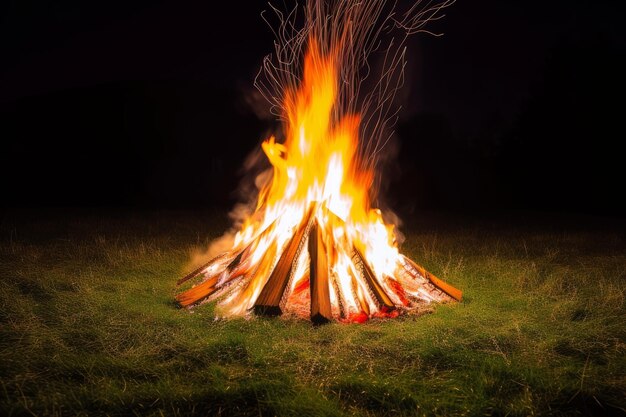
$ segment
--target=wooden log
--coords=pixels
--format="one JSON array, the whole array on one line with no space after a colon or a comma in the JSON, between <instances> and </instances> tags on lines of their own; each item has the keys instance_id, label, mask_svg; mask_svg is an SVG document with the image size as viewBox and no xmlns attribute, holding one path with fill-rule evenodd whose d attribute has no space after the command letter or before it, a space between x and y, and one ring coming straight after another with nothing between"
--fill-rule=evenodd
<instances>
[{"instance_id":1,"label":"wooden log","mask_svg":"<svg viewBox=\"0 0 626 417\"><path fill-rule=\"evenodd\" d=\"M176 299L181 307L187 307L209 296L216 290L215 286L219 278L219 274L210 278L198 285L186 291L177 295Z\"/></svg>"},{"instance_id":2,"label":"wooden log","mask_svg":"<svg viewBox=\"0 0 626 417\"><path fill-rule=\"evenodd\" d=\"M436 287L454 299L458 301L462 301L462 291L456 288L444 281L438 278L429 272L424 268L413 261L409 258L403 255L404 265L410 268L408 270L413 269L413 271L409 271L414 275L417 273L427 279Z\"/></svg>"},{"instance_id":3,"label":"wooden log","mask_svg":"<svg viewBox=\"0 0 626 417\"><path fill-rule=\"evenodd\" d=\"M370 311L370 307L365 295L361 286L354 275L352 275L351 280L352 293L354 298L358 303L360 307L360 313L365 314L369 319ZM370 293L369 287L367 292ZM369 297L372 297L371 293Z\"/></svg>"},{"instance_id":4,"label":"wooden log","mask_svg":"<svg viewBox=\"0 0 626 417\"><path fill-rule=\"evenodd\" d=\"M187 307L212 295L217 290L216 286L219 279L223 274L230 275L235 268L239 265L246 248L238 253L232 261L228 264L224 270L220 271L201 283L177 295L176 299L181 307ZM198 276L197 272L193 277Z\"/></svg>"},{"instance_id":5,"label":"wooden log","mask_svg":"<svg viewBox=\"0 0 626 417\"><path fill-rule=\"evenodd\" d=\"M201 274L201 273L212 265L230 255L230 252L225 252L219 255L218 255L194 270L177 281L177 286L181 285L187 281Z\"/></svg>"},{"instance_id":6,"label":"wooden log","mask_svg":"<svg viewBox=\"0 0 626 417\"><path fill-rule=\"evenodd\" d=\"M275 219L271 224L260 233L245 247L237 251L228 251L218 255L177 281L178 287L187 281L196 277L212 265L221 260L228 257L233 257L226 269L230 272L241 263L242 258L248 254L254 244L268 233L268 231L272 230L273 226L276 222Z\"/></svg>"},{"instance_id":7,"label":"wooden log","mask_svg":"<svg viewBox=\"0 0 626 417\"><path fill-rule=\"evenodd\" d=\"M277 263L255 302L253 309L255 313L259 315L274 316L282 314L288 295L287 290L293 278L301 252L308 236L318 207L315 203L308 211L300 225L282 253Z\"/></svg>"},{"instance_id":8,"label":"wooden log","mask_svg":"<svg viewBox=\"0 0 626 417\"><path fill-rule=\"evenodd\" d=\"M402 304L406 307L410 307L410 302L407 297L406 292L402 286L398 281L393 278L387 276L385 278L387 285L391 288Z\"/></svg>"},{"instance_id":9,"label":"wooden log","mask_svg":"<svg viewBox=\"0 0 626 417\"><path fill-rule=\"evenodd\" d=\"M378 281L374 273L365 260L361 252L354 246L352 259L354 264L367 286L370 296L377 304L378 308L382 311L387 312L392 310L396 307Z\"/></svg>"},{"instance_id":10,"label":"wooden log","mask_svg":"<svg viewBox=\"0 0 626 417\"><path fill-rule=\"evenodd\" d=\"M245 274L248 269L242 263L242 259L247 258L252 249L261 238L265 237L272 228L275 221L258 235L243 249L230 256L235 256L225 268L198 285L177 295L176 298L181 307L187 307L212 295L217 289L215 287L219 278L225 274L228 281ZM206 263L205 266L199 268L182 279L179 282L195 277L208 267ZM213 264L231 253L227 252L213 259L207 264ZM224 285L222 281L220 288Z\"/></svg>"},{"instance_id":11,"label":"wooden log","mask_svg":"<svg viewBox=\"0 0 626 417\"><path fill-rule=\"evenodd\" d=\"M336 296L339 309L339 314L340 318L345 319L347 315L347 304L345 298L338 281L338 277L333 273L331 276L331 282Z\"/></svg>"},{"instance_id":12,"label":"wooden log","mask_svg":"<svg viewBox=\"0 0 626 417\"><path fill-rule=\"evenodd\" d=\"M214 300L219 298L223 298L227 300L225 303L221 303L221 307L227 310L237 310L242 314L253 306L254 301L253 296L259 288L260 284L260 277L267 277L271 271L276 257L277 247L276 241L272 240L269 244L262 258L247 272L243 275L240 275L237 279L225 281L223 287L209 298L209 300Z\"/></svg>"},{"instance_id":13,"label":"wooden log","mask_svg":"<svg viewBox=\"0 0 626 417\"><path fill-rule=\"evenodd\" d=\"M322 237L323 230L316 221L309 235L309 243L308 248L310 259L309 277L310 299L310 317L312 322L316 324L323 324L332 320L332 314L329 285L329 272L327 252Z\"/></svg>"},{"instance_id":14,"label":"wooden log","mask_svg":"<svg viewBox=\"0 0 626 417\"><path fill-rule=\"evenodd\" d=\"M339 282L339 278L336 273L331 270L329 272L329 281L332 286L334 294L335 295L338 309L338 314L341 319L345 319L347 317L348 305L344 294ZM328 265L337 265L338 256L334 241L334 237L330 229L329 232L326 236L327 244L326 249ZM322 209L325 215L331 213L323 204ZM330 225L326 226L330 228Z\"/></svg>"}]
</instances>

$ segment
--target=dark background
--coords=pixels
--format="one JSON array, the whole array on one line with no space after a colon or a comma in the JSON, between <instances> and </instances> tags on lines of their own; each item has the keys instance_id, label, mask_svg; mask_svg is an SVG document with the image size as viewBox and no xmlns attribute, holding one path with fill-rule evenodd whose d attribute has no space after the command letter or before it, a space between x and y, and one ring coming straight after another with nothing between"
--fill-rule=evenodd
<instances>
[{"instance_id":1,"label":"dark background","mask_svg":"<svg viewBox=\"0 0 626 417\"><path fill-rule=\"evenodd\" d=\"M272 124L256 116L249 101L254 97L252 82L264 55L272 51L272 34L259 15L267 6L264 1L231 1L218 4L208 1L104 1L11 1L0 6L0 181L3 207L97 206L136 207L227 207L234 203L244 158L267 136ZM446 36L417 35L411 40L403 114L397 128L398 156L385 175L385 203L404 214L420 209L473 211L514 209L624 216L623 181L626 51L623 1L481 1L461 0L447 10L446 18L428 27Z\"/></svg>"}]
</instances>

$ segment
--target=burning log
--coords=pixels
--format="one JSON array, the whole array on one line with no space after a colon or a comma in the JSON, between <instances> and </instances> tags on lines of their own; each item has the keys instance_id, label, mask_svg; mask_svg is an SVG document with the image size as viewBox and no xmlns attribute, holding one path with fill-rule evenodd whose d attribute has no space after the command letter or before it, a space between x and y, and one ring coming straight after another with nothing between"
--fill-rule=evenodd
<instances>
[{"instance_id":1,"label":"burning log","mask_svg":"<svg viewBox=\"0 0 626 417\"><path fill-rule=\"evenodd\" d=\"M345 297L338 282L337 276L332 274L332 280L331 280L334 292L337 299L337 303L339 311L339 317L344 320L347 316L347 309L346 304Z\"/></svg>"},{"instance_id":2,"label":"burning log","mask_svg":"<svg viewBox=\"0 0 626 417\"><path fill-rule=\"evenodd\" d=\"M232 252L225 252L211 259L207 262L191 272L178 280L176 284L179 286L191 279L192 279L198 276L213 265L218 262L229 256Z\"/></svg>"},{"instance_id":3,"label":"burning log","mask_svg":"<svg viewBox=\"0 0 626 417\"><path fill-rule=\"evenodd\" d=\"M388 312L396 308L393 303L376 278L375 274L365 260L361 252L355 247L354 248L352 259L356 267L367 287L370 296L377 304L379 309L384 312Z\"/></svg>"},{"instance_id":4,"label":"burning log","mask_svg":"<svg viewBox=\"0 0 626 417\"><path fill-rule=\"evenodd\" d=\"M181 307L187 307L209 296L216 290L215 286L217 283L219 275L215 275L198 285L182 293L177 295L176 299Z\"/></svg>"},{"instance_id":5,"label":"burning log","mask_svg":"<svg viewBox=\"0 0 626 417\"><path fill-rule=\"evenodd\" d=\"M386 282L388 286L392 289L404 307L410 307L410 301L408 300L406 292L400 283L396 280L390 277L386 277Z\"/></svg>"},{"instance_id":6,"label":"burning log","mask_svg":"<svg viewBox=\"0 0 626 417\"><path fill-rule=\"evenodd\" d=\"M438 278L429 272L424 268L417 264L406 256L401 256L405 267L408 270L410 274L414 276L418 274L425 278L429 281L437 288L457 301L461 301L463 292L444 281Z\"/></svg>"},{"instance_id":7,"label":"burning log","mask_svg":"<svg viewBox=\"0 0 626 417\"><path fill-rule=\"evenodd\" d=\"M216 291L215 287L220 277L224 275L229 275L241 265L242 258L245 252L250 249L251 244L248 247L240 251L222 272L221 272L209 277L208 279L201 283L176 296L177 301L181 307L187 307L210 296ZM195 277L199 275L218 260L218 258L224 258L219 256L208 262L209 266L199 268L179 281L187 280Z\"/></svg>"},{"instance_id":8,"label":"burning log","mask_svg":"<svg viewBox=\"0 0 626 417\"><path fill-rule=\"evenodd\" d=\"M310 313L311 321L317 324L322 324L332 320L332 311L330 299L328 259L326 248L323 241L322 230L319 224L316 221L309 235L309 247L308 247L310 259L309 279L310 297Z\"/></svg>"},{"instance_id":9,"label":"burning log","mask_svg":"<svg viewBox=\"0 0 626 417\"><path fill-rule=\"evenodd\" d=\"M259 240L265 237L275 222L275 221L261 233L249 244L241 250L234 252L227 252L212 259L208 262L179 280L177 283L179 285L206 272L212 266L221 261L229 260L229 255L234 257L228 264L225 269L208 278L207 280L176 296L177 301L181 307L187 307L210 296L217 290L216 286L221 276L225 276L231 279L244 275L247 269L243 261L257 244Z\"/></svg>"},{"instance_id":10,"label":"burning log","mask_svg":"<svg viewBox=\"0 0 626 417\"><path fill-rule=\"evenodd\" d=\"M232 311L237 310L241 312L248 311L253 307L254 295L260 291L260 277L268 276L274 267L277 253L277 245L275 241L272 241L267 248L263 256L256 266L251 269L247 268L245 272L239 273L237 279L229 279L224 281L223 289L210 297L209 300L219 298L223 298L222 305L226 305Z\"/></svg>"},{"instance_id":11,"label":"burning log","mask_svg":"<svg viewBox=\"0 0 626 417\"><path fill-rule=\"evenodd\" d=\"M293 237L292 237L254 304L254 312L259 315L275 316L282 314L285 303L288 297L286 290L289 286L293 278L301 252L305 242L309 235L317 208L317 204L314 204L308 211Z\"/></svg>"},{"instance_id":12,"label":"burning log","mask_svg":"<svg viewBox=\"0 0 626 417\"><path fill-rule=\"evenodd\" d=\"M219 271L210 276L203 282L177 295L176 299L180 307L187 307L208 297L216 291L215 287L221 275L230 273L240 262L243 251L241 251L226 267L223 271ZM219 261L227 260L228 252L209 261L209 262L198 268L178 281L178 286L185 282L202 274L206 274L208 269Z\"/></svg>"},{"instance_id":13,"label":"burning log","mask_svg":"<svg viewBox=\"0 0 626 417\"><path fill-rule=\"evenodd\" d=\"M266 228L248 245L238 251L231 251L225 252L213 258L204 264L194 270L177 281L177 285L179 286L191 279L195 278L204 273L213 265L230 257L234 258L228 265L227 270L232 271L236 266L241 265L242 259L245 255L249 254L252 248L259 240L267 235L268 231L272 229L276 221L275 220Z\"/></svg>"}]
</instances>

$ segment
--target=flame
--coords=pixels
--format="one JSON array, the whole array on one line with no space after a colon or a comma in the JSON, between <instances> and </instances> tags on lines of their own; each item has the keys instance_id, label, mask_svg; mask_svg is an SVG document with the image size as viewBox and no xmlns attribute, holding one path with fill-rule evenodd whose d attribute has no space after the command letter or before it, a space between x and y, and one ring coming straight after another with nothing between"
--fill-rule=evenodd
<instances>
[{"instance_id":1,"label":"flame","mask_svg":"<svg viewBox=\"0 0 626 417\"><path fill-rule=\"evenodd\" d=\"M276 256L277 248L283 248L301 222L307 209L313 204L322 203L325 208L316 212L318 224L326 230L332 242L329 267L338 284L337 290L331 291L331 301L336 306L341 296L352 314L371 313L379 310L360 281L352 257L354 247L362 251L379 280L384 285L383 275L393 276L399 262L399 254L393 238L393 226L384 224L380 210L370 208L369 192L373 182L373 173L360 168L357 151L360 118L358 114L347 114L334 121L333 114L337 105L338 71L336 54L332 51L324 55L315 40L310 40L308 51L305 57L302 82L297 88L287 89L284 98L286 112L285 141L280 144L273 135L262 143L262 148L273 168L273 177L259 192L257 211L262 216L251 216L236 236L234 247L242 248L254 242L255 246L251 251L251 265L257 265L254 277L245 289L220 304L225 315L244 314L258 296L272 269L267 263ZM309 262L300 262L291 290L302 280ZM265 229L263 238L254 239ZM393 288L387 288L389 293L394 293Z\"/></svg>"},{"instance_id":2,"label":"flame","mask_svg":"<svg viewBox=\"0 0 626 417\"><path fill-rule=\"evenodd\" d=\"M247 314L254 305L269 279L281 255L306 219L312 218L320 230L327 257L329 298L333 314L347 321L362 322L373 316L395 317L398 313L393 306L410 307L411 297L425 301L439 300L415 281L416 274L406 277L407 260L399 252L395 242L393 226L384 222L381 211L370 206L370 193L375 173L363 168L358 152L360 115L343 113L338 99L339 79L337 48L324 53L312 36L305 57L301 84L287 89L284 95L285 122L284 126L285 142L280 144L273 135L262 143L262 148L273 169L273 175L260 190L256 210L243 224L236 236L229 256L225 256L204 271L206 282L183 294L179 299L183 305L188 305L210 293L212 299L220 299L218 310L223 316ZM293 273L286 295L293 311L304 316L310 312L303 307L310 294L308 290L310 257L307 251L294 250Z\"/></svg>"}]
</instances>

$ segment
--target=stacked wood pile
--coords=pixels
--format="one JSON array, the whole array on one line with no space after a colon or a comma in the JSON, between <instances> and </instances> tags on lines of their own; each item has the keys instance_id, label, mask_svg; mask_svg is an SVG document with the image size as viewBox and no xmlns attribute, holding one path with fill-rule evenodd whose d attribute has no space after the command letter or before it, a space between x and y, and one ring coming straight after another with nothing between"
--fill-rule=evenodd
<instances>
[{"instance_id":1,"label":"stacked wood pile","mask_svg":"<svg viewBox=\"0 0 626 417\"><path fill-rule=\"evenodd\" d=\"M309 300L310 320L318 325L335 319L353 321L365 321L371 314L368 304L363 301L360 313L349 316L340 287L330 269L330 258L332 250L332 239L328 237L316 219L318 205L312 205L282 251L278 256L266 255L264 269L273 268L251 308L256 315L271 316L283 315L288 309L288 301L296 297ZM377 316L393 317L425 300L440 302L461 300L462 292L430 273L410 259L402 255L400 272L403 284L395 277L383 277L386 285L382 285L361 251L354 246L352 254L352 261L358 276L352 277L354 293L365 291L378 309ZM241 277L254 273L249 264L250 252L254 246L254 241L240 251L223 253L177 281L179 286L192 279L202 277L203 282L175 296L180 307L187 307L228 292L223 288L236 281L241 285L248 282ZM294 284L294 277L303 258L304 251L308 253L308 267L304 278ZM338 307L333 307L331 300L331 291L336 295ZM254 239L261 239L270 230L271 226ZM384 288L391 289L395 303ZM220 277L229 277L220 285ZM276 254L275 247L271 254ZM354 298L361 300L363 296ZM418 300L414 294L419 294Z\"/></svg>"}]
</instances>

